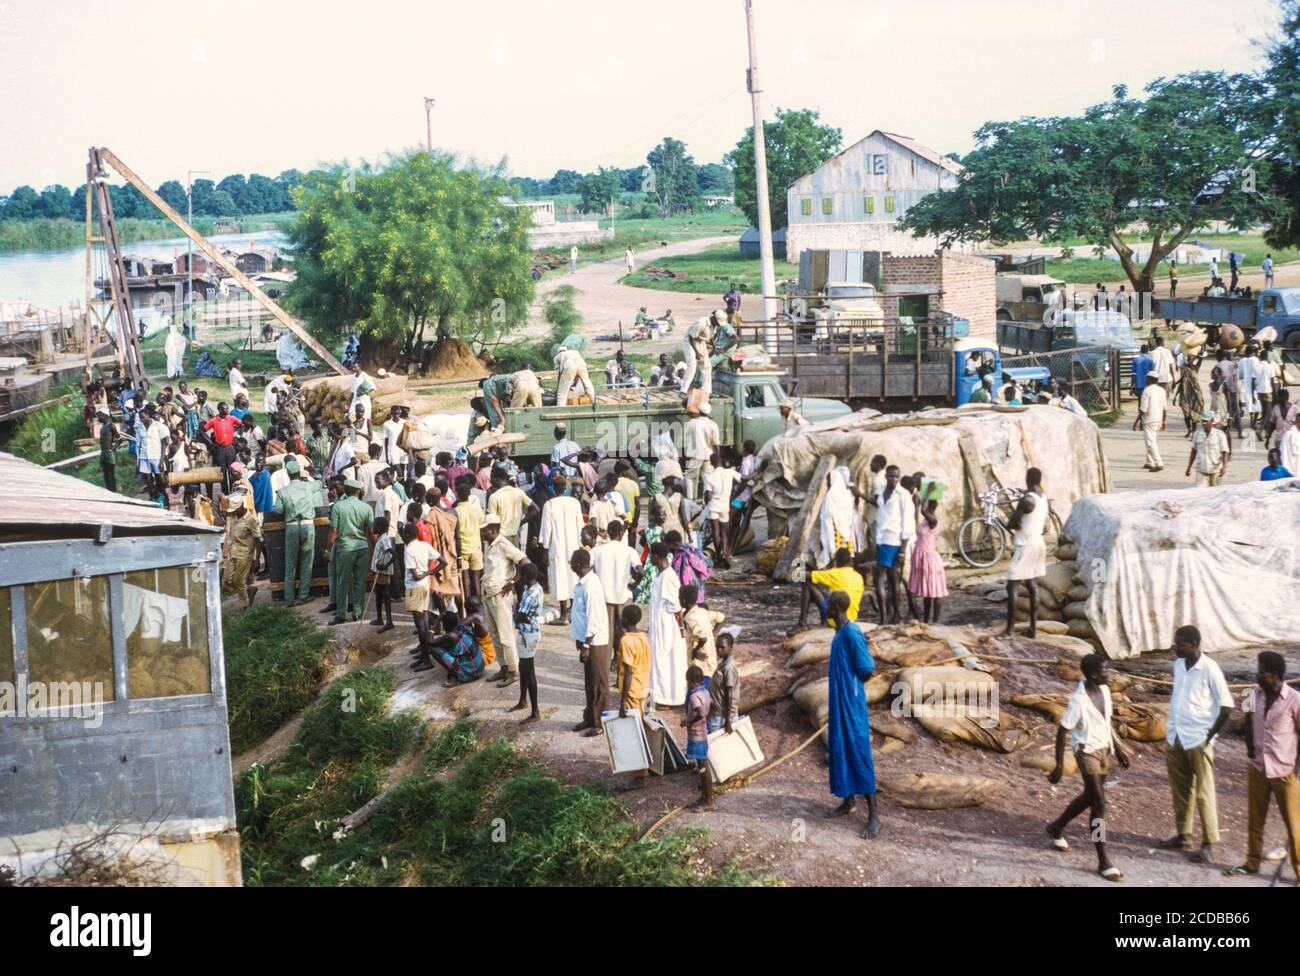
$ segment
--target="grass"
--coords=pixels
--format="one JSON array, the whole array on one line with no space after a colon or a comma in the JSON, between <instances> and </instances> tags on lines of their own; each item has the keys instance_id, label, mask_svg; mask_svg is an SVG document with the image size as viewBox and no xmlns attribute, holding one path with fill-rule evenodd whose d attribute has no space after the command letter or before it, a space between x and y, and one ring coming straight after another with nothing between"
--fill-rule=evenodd
<instances>
[{"instance_id":1,"label":"grass","mask_svg":"<svg viewBox=\"0 0 1300 976\"><path fill-rule=\"evenodd\" d=\"M324 656L330 635L293 611L270 603L257 603L232 618L228 618L223 633L226 667L229 720L232 751L238 754L264 740L314 700L324 677Z\"/></svg>"},{"instance_id":2,"label":"grass","mask_svg":"<svg viewBox=\"0 0 1300 976\"><path fill-rule=\"evenodd\" d=\"M638 264L652 259L651 248L657 248L662 241L673 242L714 236L739 235L748 225L743 213L733 208L715 208L704 211L665 218L641 218L619 216L612 220L604 218L599 221L601 228L614 227L614 238L577 245L580 266L621 256L629 245L638 252ZM568 250L566 246L541 249L561 253L567 259ZM553 275L568 273L567 260L564 267L549 273Z\"/></svg>"},{"instance_id":3,"label":"grass","mask_svg":"<svg viewBox=\"0 0 1300 976\"><path fill-rule=\"evenodd\" d=\"M758 257L741 257L736 243L726 243L695 253L655 260L650 255L644 264L631 274L621 278L619 282L627 286L669 291L695 293L707 292L721 295L734 281L742 292L758 293L761 289L760 264ZM686 273L689 277L668 279L652 277L645 269L652 266ZM777 275L798 273L792 266L782 264L777 267Z\"/></svg>"},{"instance_id":4,"label":"grass","mask_svg":"<svg viewBox=\"0 0 1300 976\"><path fill-rule=\"evenodd\" d=\"M337 822L380 792L383 766L396 760L415 737L413 721L384 714L388 688L386 673L373 668L337 682L311 711L289 756L267 767L253 766L235 787L247 885L373 886L404 885L466 886L681 885L745 885L761 880L730 865L715 871L702 858L705 840L701 831L689 831L638 841L639 827L604 786L564 784L503 738L482 745L472 723L460 720L434 735L419 770L393 785L369 821L336 840ZM342 683L363 684L354 713L342 713Z\"/></svg>"},{"instance_id":5,"label":"grass","mask_svg":"<svg viewBox=\"0 0 1300 976\"><path fill-rule=\"evenodd\" d=\"M85 244L85 220L40 218L29 220L0 220L0 252L65 250ZM298 215L294 211L223 218L195 216L193 224L205 236L213 235L219 225L224 233L233 224L241 234L270 229L286 231ZM155 218L122 218L117 221L120 240L124 244L142 241L174 239L181 236L180 230L168 219L161 217Z\"/></svg>"}]
</instances>

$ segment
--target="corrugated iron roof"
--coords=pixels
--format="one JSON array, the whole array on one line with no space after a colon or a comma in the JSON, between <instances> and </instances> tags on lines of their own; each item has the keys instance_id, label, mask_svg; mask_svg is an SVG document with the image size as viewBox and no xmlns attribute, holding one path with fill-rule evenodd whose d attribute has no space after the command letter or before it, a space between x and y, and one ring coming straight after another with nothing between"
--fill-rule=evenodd
<instances>
[{"instance_id":1,"label":"corrugated iron roof","mask_svg":"<svg viewBox=\"0 0 1300 976\"><path fill-rule=\"evenodd\" d=\"M917 154L956 175L961 173L964 168L961 164L916 141L912 137L883 130L876 130L880 134L894 141Z\"/></svg>"},{"instance_id":2,"label":"corrugated iron roof","mask_svg":"<svg viewBox=\"0 0 1300 976\"><path fill-rule=\"evenodd\" d=\"M45 527L96 527L104 523L132 534L184 534L223 531L218 528L180 515L143 500L131 499L72 477L49 470L8 453L0 452L0 537L17 534L22 529Z\"/></svg>"}]
</instances>

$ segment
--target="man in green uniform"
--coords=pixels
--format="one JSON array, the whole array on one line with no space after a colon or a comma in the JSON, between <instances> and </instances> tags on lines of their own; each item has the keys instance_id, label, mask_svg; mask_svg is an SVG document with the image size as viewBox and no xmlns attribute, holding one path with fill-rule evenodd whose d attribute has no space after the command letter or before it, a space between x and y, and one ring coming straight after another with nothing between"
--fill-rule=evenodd
<instances>
[{"instance_id":1,"label":"man in green uniform","mask_svg":"<svg viewBox=\"0 0 1300 976\"><path fill-rule=\"evenodd\" d=\"M285 470L292 480L277 494L274 510L283 515L285 523L284 606L289 607L309 600L315 544L315 529L314 520L317 506L323 504L319 483L304 476L301 466L291 454L285 460Z\"/></svg>"},{"instance_id":2,"label":"man in green uniform","mask_svg":"<svg viewBox=\"0 0 1300 976\"><path fill-rule=\"evenodd\" d=\"M369 543L375 515L370 506L361 500L362 484L353 478L344 483L345 496L334 504L330 516L329 556L334 571L336 611L333 624L359 620L364 609L364 590L366 570L369 563Z\"/></svg>"}]
</instances>

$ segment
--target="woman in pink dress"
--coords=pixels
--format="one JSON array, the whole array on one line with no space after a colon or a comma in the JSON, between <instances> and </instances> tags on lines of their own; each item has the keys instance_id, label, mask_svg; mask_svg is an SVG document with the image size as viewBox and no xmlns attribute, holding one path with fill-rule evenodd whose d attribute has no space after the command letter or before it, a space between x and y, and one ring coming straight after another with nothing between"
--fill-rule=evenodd
<instances>
[{"instance_id":1,"label":"woman in pink dress","mask_svg":"<svg viewBox=\"0 0 1300 976\"><path fill-rule=\"evenodd\" d=\"M942 559L937 550L938 529L937 508L937 499L929 499L925 504L922 517L918 523L908 587L910 593L923 599L922 622L938 623L942 600L948 593Z\"/></svg>"}]
</instances>

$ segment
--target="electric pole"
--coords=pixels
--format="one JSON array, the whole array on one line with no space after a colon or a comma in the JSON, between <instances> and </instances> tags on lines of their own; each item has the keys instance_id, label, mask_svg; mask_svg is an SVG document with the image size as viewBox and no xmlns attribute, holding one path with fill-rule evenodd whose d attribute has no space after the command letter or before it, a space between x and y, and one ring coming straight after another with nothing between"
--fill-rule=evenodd
<instances>
[{"instance_id":1,"label":"electric pole","mask_svg":"<svg viewBox=\"0 0 1300 976\"><path fill-rule=\"evenodd\" d=\"M774 329L776 293L770 207L760 84L752 4L752 0L744 0L747 30L749 62L747 74L747 89L751 93L753 120L756 186L762 293L761 302L765 349L771 352L775 347Z\"/></svg>"},{"instance_id":2,"label":"electric pole","mask_svg":"<svg viewBox=\"0 0 1300 976\"><path fill-rule=\"evenodd\" d=\"M426 123L427 151L431 156L433 152L431 130L431 111L435 104L436 100L432 97L424 96L424 105L426 113Z\"/></svg>"}]
</instances>

